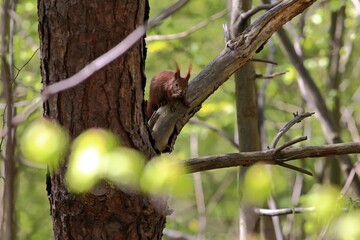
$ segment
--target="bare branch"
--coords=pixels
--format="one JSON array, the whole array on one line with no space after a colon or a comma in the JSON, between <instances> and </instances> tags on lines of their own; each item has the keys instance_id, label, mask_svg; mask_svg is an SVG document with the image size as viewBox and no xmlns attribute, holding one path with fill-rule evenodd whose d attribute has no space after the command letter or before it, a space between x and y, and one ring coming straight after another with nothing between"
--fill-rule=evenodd
<instances>
[{"instance_id":1,"label":"bare branch","mask_svg":"<svg viewBox=\"0 0 360 240\"><path fill-rule=\"evenodd\" d=\"M73 87L81 83L93 74L120 56L133 46L146 32L146 26L140 26L130 34L121 42L113 48L108 51L102 55L86 66L77 73L72 76L71 77L53 84L45 88L42 94L42 100L45 101L52 95L56 94L60 92Z\"/></svg>"},{"instance_id":2,"label":"bare branch","mask_svg":"<svg viewBox=\"0 0 360 240\"><path fill-rule=\"evenodd\" d=\"M242 166L250 166L257 163L276 165L280 162L284 162L297 159L312 158L316 158L328 156L335 156L347 154L353 154L360 153L360 143L341 143L337 144L332 144L320 146L309 146L288 148L283 150L275 155L276 149L272 149L263 151L250 152L234 153L194 158L184 161L184 165L188 168L189 173L209 170L223 168Z\"/></svg>"},{"instance_id":3,"label":"bare branch","mask_svg":"<svg viewBox=\"0 0 360 240\"><path fill-rule=\"evenodd\" d=\"M163 232L164 236L168 238L168 239L179 240L195 240L198 239L194 236L189 235L175 230L168 229L164 229Z\"/></svg>"},{"instance_id":4,"label":"bare branch","mask_svg":"<svg viewBox=\"0 0 360 240\"><path fill-rule=\"evenodd\" d=\"M308 212L312 212L316 209L314 207L310 207L308 208L293 208L275 209L268 209L256 208L255 211L258 214L262 216L278 216L291 214L295 214Z\"/></svg>"}]
</instances>

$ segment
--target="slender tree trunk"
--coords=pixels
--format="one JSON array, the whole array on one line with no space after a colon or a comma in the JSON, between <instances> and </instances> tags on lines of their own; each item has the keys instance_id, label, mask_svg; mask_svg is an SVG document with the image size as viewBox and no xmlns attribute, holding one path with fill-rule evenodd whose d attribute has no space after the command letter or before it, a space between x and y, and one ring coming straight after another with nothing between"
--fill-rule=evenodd
<instances>
[{"instance_id":1,"label":"slender tree trunk","mask_svg":"<svg viewBox=\"0 0 360 240\"><path fill-rule=\"evenodd\" d=\"M260 135L258 119L257 94L255 79L255 71L252 63L250 62L246 64L235 73L235 89L237 113L237 121L239 141L239 151L242 152L256 151L260 150ZM256 215L251 204L245 203L240 198L240 239L246 239L255 232L259 232L259 216ZM250 23L250 19L240 22L241 17L240 15L246 11L250 10L252 6L252 0L231 0L231 10L230 14L231 20L231 37L234 38L238 36ZM241 181L246 171L246 168L240 167L239 172Z\"/></svg>"},{"instance_id":2,"label":"slender tree trunk","mask_svg":"<svg viewBox=\"0 0 360 240\"><path fill-rule=\"evenodd\" d=\"M330 33L329 50L329 61L328 74L327 85L330 93L331 93L330 97L332 105L331 110L335 124L336 129L339 134L341 133L340 122L341 114L340 110L341 104L340 106L341 94L340 85L342 78L339 67L340 65L340 59L341 49L343 46L343 42L345 26L345 20L346 16L345 11L345 4L337 10L331 12L331 20L329 32ZM341 169L339 161L335 161L335 157L328 157L332 159L326 160L324 172L324 177L323 181L330 182L339 186L341 185Z\"/></svg>"},{"instance_id":3,"label":"slender tree trunk","mask_svg":"<svg viewBox=\"0 0 360 240\"><path fill-rule=\"evenodd\" d=\"M104 53L123 39L147 18L148 10L148 2L139 0L112 0L72 1L60 0L54 1L38 0L39 20L39 29L41 45L41 60L42 80L45 85L49 85L74 74L95 58ZM52 97L44 105L44 116L56 120L66 128L72 137L76 137L84 130L93 127L107 128L119 135L125 145L138 149L148 158L154 156L155 152L152 146L144 115L144 102L143 97L145 82L144 71L145 47L143 39L133 47L126 54L95 74L83 84ZM64 173L67 167L63 165L58 172L51 174L51 180L48 187L55 239L160 239L165 223L166 202L159 200L156 205L152 204L152 200L148 197L129 192L124 192L105 184L99 190L82 195L74 195L68 192L64 183Z\"/></svg>"}]
</instances>

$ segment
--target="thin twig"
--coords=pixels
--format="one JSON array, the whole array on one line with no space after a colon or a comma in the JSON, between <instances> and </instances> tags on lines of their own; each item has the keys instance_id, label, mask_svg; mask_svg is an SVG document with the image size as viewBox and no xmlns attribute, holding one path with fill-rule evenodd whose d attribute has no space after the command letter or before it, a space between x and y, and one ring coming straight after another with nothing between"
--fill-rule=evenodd
<instances>
[{"instance_id":1,"label":"thin twig","mask_svg":"<svg viewBox=\"0 0 360 240\"><path fill-rule=\"evenodd\" d=\"M202 121L195 117L191 119L190 119L189 123L192 124L198 125L206 128L216 133L227 140L229 142L237 149L239 148L239 145L235 142L233 138L229 136L226 132L219 128L212 126L206 122Z\"/></svg>"},{"instance_id":2,"label":"thin twig","mask_svg":"<svg viewBox=\"0 0 360 240\"><path fill-rule=\"evenodd\" d=\"M149 20L148 27L149 28L151 28L156 26L160 24L162 20L163 20L170 16L181 8L190 1L188 0L178 0L178 1L168 7L162 11L150 21Z\"/></svg>"},{"instance_id":3,"label":"thin twig","mask_svg":"<svg viewBox=\"0 0 360 240\"><path fill-rule=\"evenodd\" d=\"M293 165L288 164L284 162L280 162L280 160L277 164L277 165L293 170L307 175L312 176L313 176L313 173L303 168L298 167Z\"/></svg>"},{"instance_id":4,"label":"thin twig","mask_svg":"<svg viewBox=\"0 0 360 240\"><path fill-rule=\"evenodd\" d=\"M275 149L275 155L279 153L282 150L290 146L300 142L303 141L307 140L307 136L304 136L297 138L293 140L287 142L281 146Z\"/></svg>"},{"instance_id":5,"label":"thin twig","mask_svg":"<svg viewBox=\"0 0 360 240\"><path fill-rule=\"evenodd\" d=\"M255 58L251 58L251 61L256 62L266 63L274 65L278 65L277 62L271 60L263 59Z\"/></svg>"},{"instance_id":6,"label":"thin twig","mask_svg":"<svg viewBox=\"0 0 360 240\"><path fill-rule=\"evenodd\" d=\"M256 77L258 79L272 79L278 76L283 75L287 73L288 73L288 71L284 71L282 72L273 73L269 75L267 75L257 74Z\"/></svg>"},{"instance_id":7,"label":"thin twig","mask_svg":"<svg viewBox=\"0 0 360 240\"><path fill-rule=\"evenodd\" d=\"M260 5L251 9L248 11L241 14L236 20L234 25L238 26L242 24L242 22L248 19L249 18L262 10L266 10L270 9L279 4L280 3L277 3L273 4L266 4Z\"/></svg>"},{"instance_id":8,"label":"thin twig","mask_svg":"<svg viewBox=\"0 0 360 240\"><path fill-rule=\"evenodd\" d=\"M24 67L26 67L36 54L39 50L39 48L37 48L27 61L24 63L22 67L18 69L19 68L16 68L18 72L17 73L13 79L13 83L15 81L20 73Z\"/></svg>"},{"instance_id":9,"label":"thin twig","mask_svg":"<svg viewBox=\"0 0 360 240\"><path fill-rule=\"evenodd\" d=\"M225 10L223 10L211 16L207 19L206 20L201 22L187 30L179 33L164 35L155 35L146 37L146 41L148 42L155 41L165 41L177 39L184 38L201 29L205 27L212 22L226 15L227 11Z\"/></svg>"},{"instance_id":10,"label":"thin twig","mask_svg":"<svg viewBox=\"0 0 360 240\"><path fill-rule=\"evenodd\" d=\"M280 152L284 149L299 142L307 140L307 136L303 136L287 142L278 148L274 150L274 157L278 159L279 157ZM287 159L281 159L280 161L279 159L277 165L283 166L283 167L291 169L302 173L311 176L313 176L313 174L309 171L303 168L302 168L285 163L285 160Z\"/></svg>"},{"instance_id":11,"label":"thin twig","mask_svg":"<svg viewBox=\"0 0 360 240\"><path fill-rule=\"evenodd\" d=\"M315 113L313 112L304 112L306 113L299 114L295 113L294 116L294 118L289 122L281 129L280 129L278 133L274 138L271 144L271 148L275 149L277 144L280 139L291 127L297 123L301 122L304 119L313 115Z\"/></svg>"},{"instance_id":12,"label":"thin twig","mask_svg":"<svg viewBox=\"0 0 360 240\"><path fill-rule=\"evenodd\" d=\"M346 194L349 190L352 182L353 182L354 178L357 173L359 174L360 170L360 161L358 160L354 165L347 177L344 185L341 191L342 194Z\"/></svg>"}]
</instances>

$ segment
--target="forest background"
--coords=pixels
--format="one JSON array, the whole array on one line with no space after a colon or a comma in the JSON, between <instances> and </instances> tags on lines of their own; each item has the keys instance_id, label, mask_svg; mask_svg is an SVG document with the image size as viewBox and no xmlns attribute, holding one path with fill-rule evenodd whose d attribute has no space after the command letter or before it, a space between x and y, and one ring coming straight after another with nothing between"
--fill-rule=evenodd
<instances>
[{"instance_id":1,"label":"forest background","mask_svg":"<svg viewBox=\"0 0 360 240\"><path fill-rule=\"evenodd\" d=\"M359 118L360 99L358 57L360 50L355 43L359 41L360 2L356 0L350 1L320 1L312 6L303 14L297 17L284 27L302 61L314 80L332 114L343 142L359 142ZM193 65L192 76L196 76L225 46L222 24L228 22L227 6L226 1L190 1L177 12L147 33L147 46L146 73L148 81L160 70L174 68L173 61L177 60L183 72L191 61ZM165 235L171 239L175 232L187 238L199 236L209 239L237 239L239 226L239 195L238 168L230 168L193 174L193 188L184 198L171 198L169 204L174 211L167 219ZM290 61L279 38L275 34L256 57L275 61L277 66L254 62L256 72L262 131L262 149L266 149L280 129L293 118L293 113L310 112L314 111L305 101L299 87L299 72ZM181 160L195 157L237 152L237 129L236 125L235 84L232 77L203 104L201 109L190 123L185 126L178 138L172 154ZM312 196L311 204L326 205L326 199L313 194L321 192L323 196L330 196L329 205L336 203L337 194L343 190L348 176L341 174L335 158L299 159L294 165L310 170L315 176L311 177L277 166L266 167L271 177L271 196L267 202L276 204L276 208L286 208L303 207L299 212L305 211L306 199ZM41 93L42 85L40 80L38 22L36 1L19 0L13 13L15 35L13 55L17 73L13 87L18 112L22 111ZM16 215L17 223L17 239L52 239L52 226L45 186L46 165L30 162L26 159L19 159L17 181ZM296 239L317 236L328 230L308 213L281 215L278 225L285 239ZM286 142L301 136L307 136L307 140L299 145L316 146L328 143L326 135L319 120L319 114L315 111L315 115L294 126L281 141ZM350 227L359 224L359 213L354 210L347 214L339 213L330 224L330 231L335 234L340 228L343 236L360 236L359 231L353 233L351 228L344 229L345 223L351 222ZM166 1L151 0L150 5L150 18L169 5ZM41 108L18 127L17 134L20 140L25 127L32 121L43 114ZM343 195L348 208L356 207L358 196L350 190ZM352 160L355 166L358 159L357 155L352 155ZM286 72L287 73L266 78L274 73ZM261 1L253 1L254 6L261 5ZM252 19L259 16L264 12L258 12Z\"/></svg>"}]
</instances>

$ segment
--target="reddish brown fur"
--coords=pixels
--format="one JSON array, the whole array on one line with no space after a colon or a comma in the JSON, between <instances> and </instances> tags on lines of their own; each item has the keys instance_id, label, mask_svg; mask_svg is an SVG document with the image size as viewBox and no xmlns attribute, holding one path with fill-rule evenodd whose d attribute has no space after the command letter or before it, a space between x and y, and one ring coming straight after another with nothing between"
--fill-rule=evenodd
<instances>
[{"instance_id":1,"label":"reddish brown fur","mask_svg":"<svg viewBox=\"0 0 360 240\"><path fill-rule=\"evenodd\" d=\"M175 111L176 109L174 105L174 99L181 99L185 106L189 107L190 105L188 98L188 82L190 75L192 64L189 64L188 72L185 78L180 76L180 70L178 64L175 62L176 71L168 70L161 71L154 76L151 80L150 87L150 91L149 98L147 102L147 106L146 113L148 120L155 111L159 108L164 105L169 104L172 111Z\"/></svg>"}]
</instances>

